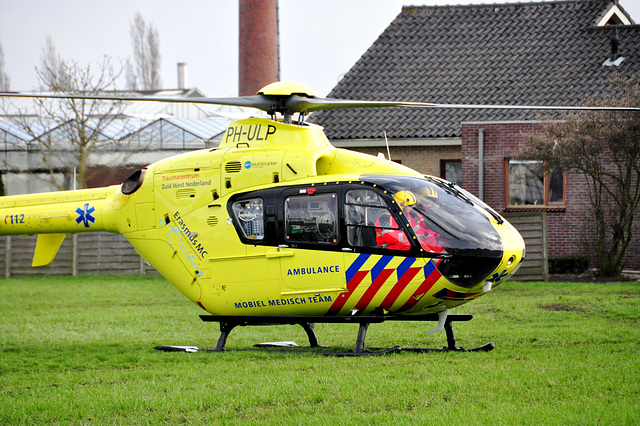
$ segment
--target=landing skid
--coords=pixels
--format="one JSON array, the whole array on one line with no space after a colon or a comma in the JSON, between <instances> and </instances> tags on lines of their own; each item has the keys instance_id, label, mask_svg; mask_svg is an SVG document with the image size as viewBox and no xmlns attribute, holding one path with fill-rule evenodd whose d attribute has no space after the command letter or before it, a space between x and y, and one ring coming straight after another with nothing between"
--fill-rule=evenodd
<instances>
[{"instance_id":1,"label":"landing skid","mask_svg":"<svg viewBox=\"0 0 640 426\"><path fill-rule=\"evenodd\" d=\"M416 352L420 353L433 352L447 352L451 351L470 352L480 351L487 352L494 349L494 344L490 343L474 348L468 348L458 347L452 326L452 322L459 321L470 321L474 315L448 315L444 325L447 339L447 346L440 348L405 348L397 346L389 348L365 347L365 339L369 324L380 323L387 321L438 321L440 317L436 313L427 315L403 316L382 316L314 317L281 317L259 316L232 316L200 315L203 322L220 322L220 334L215 348L204 350L208 352L224 352L228 336L235 327L242 326L291 325L301 325L309 338L309 349L261 349L262 351L279 352L302 352L336 356L375 356L403 352ZM314 323L358 323L359 327L354 351L332 351L322 350L314 330Z\"/></svg>"}]
</instances>

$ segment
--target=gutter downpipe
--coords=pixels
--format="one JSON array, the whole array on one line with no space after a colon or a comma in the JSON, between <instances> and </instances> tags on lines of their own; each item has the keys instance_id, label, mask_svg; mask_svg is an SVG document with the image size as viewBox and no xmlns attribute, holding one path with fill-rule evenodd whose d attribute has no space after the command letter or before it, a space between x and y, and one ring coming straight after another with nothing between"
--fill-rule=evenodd
<instances>
[{"instance_id":1,"label":"gutter downpipe","mask_svg":"<svg viewBox=\"0 0 640 426\"><path fill-rule=\"evenodd\" d=\"M484 197L484 166L483 162L484 152L484 137L485 129L482 128L478 130L478 198L483 201Z\"/></svg>"}]
</instances>

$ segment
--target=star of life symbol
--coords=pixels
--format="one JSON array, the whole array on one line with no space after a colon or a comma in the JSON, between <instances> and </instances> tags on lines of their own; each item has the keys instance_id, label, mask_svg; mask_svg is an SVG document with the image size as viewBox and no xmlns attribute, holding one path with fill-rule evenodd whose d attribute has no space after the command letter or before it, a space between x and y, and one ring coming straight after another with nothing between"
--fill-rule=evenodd
<instances>
[{"instance_id":1,"label":"star of life symbol","mask_svg":"<svg viewBox=\"0 0 640 426\"><path fill-rule=\"evenodd\" d=\"M90 227L90 223L95 223L96 219L91 215L95 210L95 206L90 206L89 203L86 203L83 208L79 207L75 210L78 215L76 222L79 226L82 222L86 228Z\"/></svg>"}]
</instances>

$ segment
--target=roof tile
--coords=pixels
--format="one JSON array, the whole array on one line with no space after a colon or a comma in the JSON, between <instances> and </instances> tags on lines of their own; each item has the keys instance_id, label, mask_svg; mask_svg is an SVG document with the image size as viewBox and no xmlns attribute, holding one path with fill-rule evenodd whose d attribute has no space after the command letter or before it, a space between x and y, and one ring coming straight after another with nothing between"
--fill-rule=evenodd
<instances>
[{"instance_id":1,"label":"roof tile","mask_svg":"<svg viewBox=\"0 0 640 426\"><path fill-rule=\"evenodd\" d=\"M620 43L619 53L626 58L620 67L602 67L603 63L610 54L609 28L595 28L596 21L612 4L610 0L570 0L553 2L489 5L404 7L402 11L330 93L330 97L349 99L370 99L479 104L532 104L579 105L587 97L605 88L614 72L640 73L640 25L618 27ZM311 120L323 125L330 139L381 138L384 130L392 138L459 137L461 121L540 119L540 112L501 110L447 110L387 108L378 110L364 109L322 111L313 114Z\"/></svg>"}]
</instances>

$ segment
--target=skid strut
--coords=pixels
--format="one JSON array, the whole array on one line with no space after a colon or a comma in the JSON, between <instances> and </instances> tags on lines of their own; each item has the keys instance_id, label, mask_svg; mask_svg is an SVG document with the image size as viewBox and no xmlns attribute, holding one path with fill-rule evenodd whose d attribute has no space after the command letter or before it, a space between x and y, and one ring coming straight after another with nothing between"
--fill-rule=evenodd
<instances>
[{"instance_id":1,"label":"skid strut","mask_svg":"<svg viewBox=\"0 0 640 426\"><path fill-rule=\"evenodd\" d=\"M273 325L275 324L263 323L246 323L246 321L236 322L238 321L220 321L220 335L216 344L215 348L208 351L215 352L224 352L227 339L231 331L237 326L260 325ZM301 325L307 334L311 348L320 347L317 337L314 331L314 323L302 322L297 322L290 325ZM214 321L216 320L202 318L203 321ZM276 323L280 325L285 323ZM203 314L201 317L205 317Z\"/></svg>"},{"instance_id":2,"label":"skid strut","mask_svg":"<svg viewBox=\"0 0 640 426\"><path fill-rule=\"evenodd\" d=\"M379 355L404 351L414 352L473 351L491 351L494 347L494 343L488 343L480 347L467 349L462 347L458 347L452 327L452 322L459 321L468 321L472 319L473 315L448 315L444 324L444 329L446 333L447 345L441 348L405 348L401 347L381 348L365 348L366 334L370 324L388 321L439 321L441 317L438 314L403 316L382 316L316 317L288 317L232 316L200 315L203 322L220 322L220 334L215 348L206 350L212 352L224 352L229 333L235 328L239 326L260 326L286 324L302 326L308 336L310 348L321 348L314 330L314 323L357 323L359 327L354 351L315 351L313 352L328 355L345 356ZM296 350L288 349L285 352L296 352Z\"/></svg>"}]
</instances>

